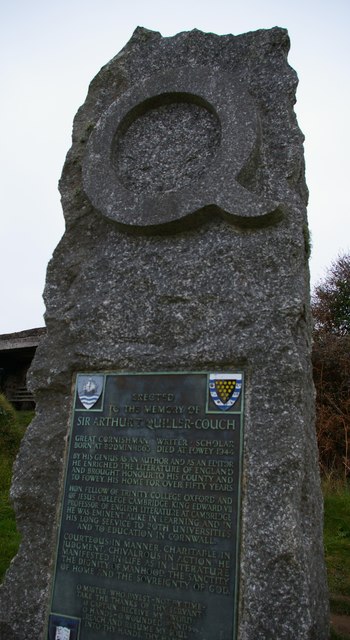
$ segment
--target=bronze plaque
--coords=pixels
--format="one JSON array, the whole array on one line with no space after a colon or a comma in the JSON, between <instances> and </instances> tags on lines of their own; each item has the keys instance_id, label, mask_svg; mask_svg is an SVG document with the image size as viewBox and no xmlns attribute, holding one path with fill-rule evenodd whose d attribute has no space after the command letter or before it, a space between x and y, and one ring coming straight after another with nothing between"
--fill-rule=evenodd
<instances>
[{"instance_id":1,"label":"bronze plaque","mask_svg":"<svg viewBox=\"0 0 350 640\"><path fill-rule=\"evenodd\" d=\"M49 640L232 640L236 637L236 611L238 583L239 529L243 407L243 375L241 371L212 372L127 373L79 373L76 379L69 448L48 633Z\"/></svg>"}]
</instances>

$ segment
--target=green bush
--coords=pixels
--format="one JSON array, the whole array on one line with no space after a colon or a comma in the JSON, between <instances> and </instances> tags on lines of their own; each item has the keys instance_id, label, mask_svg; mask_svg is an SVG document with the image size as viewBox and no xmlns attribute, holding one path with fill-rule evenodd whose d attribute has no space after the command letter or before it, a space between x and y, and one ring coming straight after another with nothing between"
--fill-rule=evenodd
<instances>
[{"instance_id":1,"label":"green bush","mask_svg":"<svg viewBox=\"0 0 350 640\"><path fill-rule=\"evenodd\" d=\"M15 411L11 404L0 394L0 547L1 551L0 558L0 583L11 560L17 552L20 541L20 535L16 528L15 515L10 502L9 495L9 490L11 482L13 463L22 437L28 424L34 416L34 411Z\"/></svg>"},{"instance_id":2,"label":"green bush","mask_svg":"<svg viewBox=\"0 0 350 640\"><path fill-rule=\"evenodd\" d=\"M0 559L0 583L9 565L11 560L16 553L20 542L20 535L16 528L15 516L8 495L11 480L12 470L12 460L4 454L0 454L0 546L1 550Z\"/></svg>"},{"instance_id":3,"label":"green bush","mask_svg":"<svg viewBox=\"0 0 350 640\"><path fill-rule=\"evenodd\" d=\"M337 633L334 629L331 629L330 636L330 640L348 640L349 637L350 636Z\"/></svg>"},{"instance_id":4,"label":"green bush","mask_svg":"<svg viewBox=\"0 0 350 640\"><path fill-rule=\"evenodd\" d=\"M23 427L19 426L15 409L13 407L4 395L0 394L0 440L2 453L8 456L12 459L16 456L24 431Z\"/></svg>"}]
</instances>

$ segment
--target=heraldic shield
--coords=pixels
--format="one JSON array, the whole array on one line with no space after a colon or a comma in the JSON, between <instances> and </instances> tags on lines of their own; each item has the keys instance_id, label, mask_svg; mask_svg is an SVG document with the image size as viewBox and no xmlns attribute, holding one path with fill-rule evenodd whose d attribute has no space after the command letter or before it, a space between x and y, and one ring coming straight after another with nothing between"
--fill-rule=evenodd
<instances>
[{"instance_id":1,"label":"heraldic shield","mask_svg":"<svg viewBox=\"0 0 350 640\"><path fill-rule=\"evenodd\" d=\"M242 373L211 373L209 376L209 389L211 397L217 407L222 410L225 411L233 407L233 406L238 399L240 395L242 387Z\"/></svg>"},{"instance_id":2,"label":"heraldic shield","mask_svg":"<svg viewBox=\"0 0 350 640\"><path fill-rule=\"evenodd\" d=\"M78 380L78 396L80 401L85 408L85 409L89 409L94 406L100 397L103 389L103 385L104 379L103 375L79 375Z\"/></svg>"}]
</instances>

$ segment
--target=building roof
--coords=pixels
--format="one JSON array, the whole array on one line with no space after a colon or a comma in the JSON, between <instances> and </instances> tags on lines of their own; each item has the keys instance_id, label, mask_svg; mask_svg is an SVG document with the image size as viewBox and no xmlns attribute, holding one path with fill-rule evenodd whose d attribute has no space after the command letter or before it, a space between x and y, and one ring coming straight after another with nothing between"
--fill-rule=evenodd
<instances>
[{"instance_id":1,"label":"building roof","mask_svg":"<svg viewBox=\"0 0 350 640\"><path fill-rule=\"evenodd\" d=\"M40 339L46 332L46 327L40 327L18 332L5 334L0 334L0 351L6 351L16 349L20 349L30 347L37 347L39 343Z\"/></svg>"}]
</instances>

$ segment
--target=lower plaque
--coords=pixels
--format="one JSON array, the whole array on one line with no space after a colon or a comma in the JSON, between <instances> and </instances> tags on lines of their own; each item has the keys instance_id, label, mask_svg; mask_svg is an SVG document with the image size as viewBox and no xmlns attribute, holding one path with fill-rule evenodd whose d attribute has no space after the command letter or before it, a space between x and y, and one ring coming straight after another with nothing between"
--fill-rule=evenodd
<instances>
[{"instance_id":1,"label":"lower plaque","mask_svg":"<svg viewBox=\"0 0 350 640\"><path fill-rule=\"evenodd\" d=\"M76 380L70 440L48 634L49 640L126 640L132 638L143 640L233 640L236 636L236 608L238 581L239 520L243 406L243 374L239 372L214 372L154 373L79 373Z\"/></svg>"}]
</instances>

